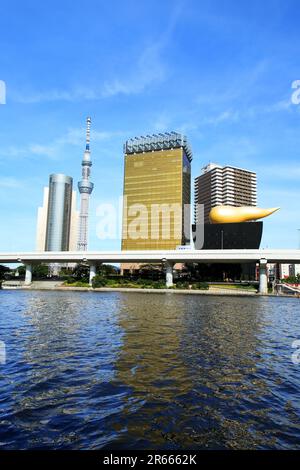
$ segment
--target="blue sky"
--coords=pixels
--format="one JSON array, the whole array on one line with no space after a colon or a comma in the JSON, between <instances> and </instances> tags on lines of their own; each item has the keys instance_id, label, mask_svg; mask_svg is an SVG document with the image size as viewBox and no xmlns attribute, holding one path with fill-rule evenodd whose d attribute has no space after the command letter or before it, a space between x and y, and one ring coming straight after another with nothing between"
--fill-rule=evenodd
<instances>
[{"instance_id":1,"label":"blue sky","mask_svg":"<svg viewBox=\"0 0 300 470\"><path fill-rule=\"evenodd\" d=\"M0 79L5 81L7 88L6 104L0 107L0 250L34 250L37 208L42 202L42 192L50 173L61 172L72 175L76 184L80 177L86 115L92 116L92 179L95 184L91 202L90 249L120 249L119 240L101 241L96 236L97 215L96 208L100 203L117 201L122 192L123 176L122 143L130 137L147 133L175 130L185 132L195 153L192 165L194 178L208 161L245 167L258 173L258 204L262 207L281 206L281 211L265 220L263 247L293 248L298 246L300 179L300 106L291 102L292 82L300 78L300 57L299 6L297 1L281 0L264 1L136 0L44 1L29 0L25 2L2 0L0 15Z\"/></svg>"}]
</instances>

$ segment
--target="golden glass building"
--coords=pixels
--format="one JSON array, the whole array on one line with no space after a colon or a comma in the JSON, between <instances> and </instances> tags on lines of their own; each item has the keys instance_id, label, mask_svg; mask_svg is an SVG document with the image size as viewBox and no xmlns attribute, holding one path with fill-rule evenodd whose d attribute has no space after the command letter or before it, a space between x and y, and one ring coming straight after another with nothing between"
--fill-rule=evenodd
<instances>
[{"instance_id":1,"label":"golden glass building","mask_svg":"<svg viewBox=\"0 0 300 470\"><path fill-rule=\"evenodd\" d=\"M184 206L190 204L191 196L191 169L192 153L185 136L176 132L167 133L131 139L126 142L124 146L125 161L124 176L124 193L122 239L122 250L171 250L185 243L184 225L189 226L191 220L185 220L185 217L189 219L189 209L184 210Z\"/></svg>"}]
</instances>

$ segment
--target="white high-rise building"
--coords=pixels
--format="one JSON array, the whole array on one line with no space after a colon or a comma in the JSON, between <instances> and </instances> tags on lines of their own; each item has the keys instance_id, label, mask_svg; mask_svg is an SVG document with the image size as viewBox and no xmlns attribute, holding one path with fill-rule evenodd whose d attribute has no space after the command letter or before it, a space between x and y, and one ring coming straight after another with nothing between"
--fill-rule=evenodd
<instances>
[{"instance_id":1,"label":"white high-rise building","mask_svg":"<svg viewBox=\"0 0 300 470\"><path fill-rule=\"evenodd\" d=\"M209 223L209 214L212 208L219 205L238 206L257 206L257 180L256 173L251 171L231 166L222 166L211 162L202 169L202 173L199 177L195 178L195 223L201 223L197 208L199 204L204 204L204 223Z\"/></svg>"},{"instance_id":2,"label":"white high-rise building","mask_svg":"<svg viewBox=\"0 0 300 470\"><path fill-rule=\"evenodd\" d=\"M300 265L298 264L280 264L280 278L283 279L289 277L293 277L298 275L299 273L300 275Z\"/></svg>"},{"instance_id":3,"label":"white high-rise building","mask_svg":"<svg viewBox=\"0 0 300 470\"><path fill-rule=\"evenodd\" d=\"M89 202L90 194L92 193L94 185L90 181L91 167L92 165L90 151L90 132L91 118L89 117L87 118L86 141L86 146L82 163L82 180L78 184L79 191L81 196L81 201L79 221L79 232L77 249L80 251L86 251L88 243L88 226L89 206Z\"/></svg>"}]
</instances>

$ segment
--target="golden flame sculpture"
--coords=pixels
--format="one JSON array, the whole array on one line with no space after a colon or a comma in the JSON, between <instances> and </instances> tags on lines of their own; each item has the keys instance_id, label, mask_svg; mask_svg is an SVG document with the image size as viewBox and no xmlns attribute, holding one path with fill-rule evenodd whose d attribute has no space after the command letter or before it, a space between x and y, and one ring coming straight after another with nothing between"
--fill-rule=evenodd
<instances>
[{"instance_id":1,"label":"golden flame sculpture","mask_svg":"<svg viewBox=\"0 0 300 470\"><path fill-rule=\"evenodd\" d=\"M281 208L277 208L263 209L259 208L250 206L235 207L229 206L217 206L211 209L209 216L211 223L239 223L243 222L252 221L269 216Z\"/></svg>"}]
</instances>

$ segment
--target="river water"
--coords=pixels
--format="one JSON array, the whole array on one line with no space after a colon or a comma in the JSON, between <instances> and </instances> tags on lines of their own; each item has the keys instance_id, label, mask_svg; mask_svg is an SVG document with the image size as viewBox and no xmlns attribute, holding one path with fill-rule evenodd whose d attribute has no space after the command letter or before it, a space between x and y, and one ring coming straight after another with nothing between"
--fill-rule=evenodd
<instances>
[{"instance_id":1,"label":"river water","mask_svg":"<svg viewBox=\"0 0 300 470\"><path fill-rule=\"evenodd\" d=\"M220 297L194 295L93 292L74 292L0 291L0 340L6 343L6 363L0 364L0 449L275 449L300 449L300 366L291 360L293 340L300 339L300 299Z\"/></svg>"}]
</instances>

